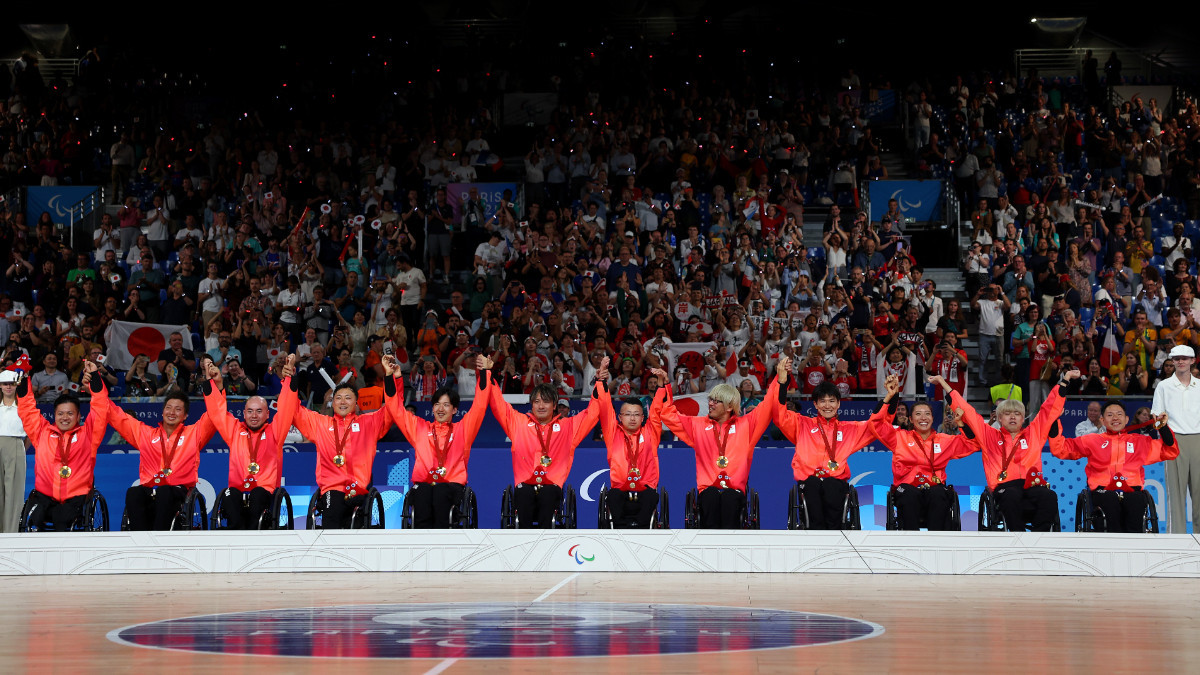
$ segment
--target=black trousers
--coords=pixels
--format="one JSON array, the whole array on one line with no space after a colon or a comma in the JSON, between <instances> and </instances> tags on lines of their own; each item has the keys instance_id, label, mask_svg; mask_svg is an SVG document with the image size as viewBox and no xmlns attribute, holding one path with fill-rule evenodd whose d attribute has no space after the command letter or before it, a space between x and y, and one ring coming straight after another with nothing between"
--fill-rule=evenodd
<instances>
[{"instance_id":1,"label":"black trousers","mask_svg":"<svg viewBox=\"0 0 1200 675\"><path fill-rule=\"evenodd\" d=\"M367 492L358 492L352 497L348 497L344 491L336 490L330 490L320 495L322 520L322 529L351 529L351 519L354 507L367 507Z\"/></svg>"},{"instance_id":2,"label":"black trousers","mask_svg":"<svg viewBox=\"0 0 1200 675\"><path fill-rule=\"evenodd\" d=\"M517 512L518 528L541 528L548 529L552 527L555 509L560 508L562 500L562 487L554 485L536 485L518 484L514 491L514 506Z\"/></svg>"},{"instance_id":3,"label":"black trousers","mask_svg":"<svg viewBox=\"0 0 1200 675\"><path fill-rule=\"evenodd\" d=\"M35 490L30 495L31 505L28 516L29 531L46 531L48 522L54 525L53 530L61 532L69 531L71 526L81 515L86 495L76 496L60 502Z\"/></svg>"},{"instance_id":4,"label":"black trousers","mask_svg":"<svg viewBox=\"0 0 1200 675\"><path fill-rule=\"evenodd\" d=\"M1090 490L1093 507L1103 512L1106 532L1144 533L1144 517L1148 504L1149 494L1142 489L1136 488L1131 492L1126 492L1103 490Z\"/></svg>"},{"instance_id":5,"label":"black trousers","mask_svg":"<svg viewBox=\"0 0 1200 675\"><path fill-rule=\"evenodd\" d=\"M1015 532L1024 531L1026 523L1031 523L1033 531L1046 532L1052 531L1056 521L1058 502L1056 492L1045 486L1024 487L1024 479L1018 479L998 484L994 492L997 505L1003 516L1009 530Z\"/></svg>"},{"instance_id":6,"label":"black trousers","mask_svg":"<svg viewBox=\"0 0 1200 675\"><path fill-rule=\"evenodd\" d=\"M899 530L919 530L923 518L928 531L945 531L950 529L950 507L953 496L949 488L944 483L925 488L921 488L908 484L895 487L894 501L897 512Z\"/></svg>"},{"instance_id":7,"label":"black trousers","mask_svg":"<svg viewBox=\"0 0 1200 675\"><path fill-rule=\"evenodd\" d=\"M413 509L413 527L417 529L448 529L450 525L450 514L453 507L460 503L465 487L458 483L415 483L411 490L411 502Z\"/></svg>"},{"instance_id":8,"label":"black trousers","mask_svg":"<svg viewBox=\"0 0 1200 675\"><path fill-rule=\"evenodd\" d=\"M847 481L835 478L813 476L797 483L797 489L807 508L810 529L841 530L844 525L843 515L846 504L846 499L851 488Z\"/></svg>"},{"instance_id":9,"label":"black trousers","mask_svg":"<svg viewBox=\"0 0 1200 675\"><path fill-rule=\"evenodd\" d=\"M700 491L698 500L699 518L699 527L703 529L742 529L742 512L746 504L746 494L739 490L730 488L724 489L713 487L709 487Z\"/></svg>"},{"instance_id":10,"label":"black trousers","mask_svg":"<svg viewBox=\"0 0 1200 675\"><path fill-rule=\"evenodd\" d=\"M227 529L236 530L254 530L258 529L259 520L264 512L269 512L273 504L274 494L263 487L255 487L247 492L230 487L223 492L222 509L226 522Z\"/></svg>"},{"instance_id":11,"label":"black trousers","mask_svg":"<svg viewBox=\"0 0 1200 675\"><path fill-rule=\"evenodd\" d=\"M659 495L655 488L646 488L641 491L629 491L613 488L609 488L606 499L606 504L612 519L613 527L618 529L649 528L658 504Z\"/></svg>"},{"instance_id":12,"label":"black trousers","mask_svg":"<svg viewBox=\"0 0 1200 675\"><path fill-rule=\"evenodd\" d=\"M128 488L126 495L126 513L129 519L129 527L131 531L169 531L176 515L180 510L188 492L188 488L179 486L163 486L155 487L139 485Z\"/></svg>"}]
</instances>

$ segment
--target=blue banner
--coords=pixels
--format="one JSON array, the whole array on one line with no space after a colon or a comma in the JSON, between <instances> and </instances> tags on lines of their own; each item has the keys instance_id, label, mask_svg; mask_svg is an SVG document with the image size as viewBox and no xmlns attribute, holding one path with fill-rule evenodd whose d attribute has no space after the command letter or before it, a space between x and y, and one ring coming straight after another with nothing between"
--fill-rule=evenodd
<instances>
[{"instance_id":1,"label":"blue banner","mask_svg":"<svg viewBox=\"0 0 1200 675\"><path fill-rule=\"evenodd\" d=\"M888 209L888 201L896 198L900 210L906 218L912 218L919 222L929 222L940 218L942 201L942 182L938 180L882 180L869 182L870 200L872 218L877 221Z\"/></svg>"},{"instance_id":2,"label":"blue banner","mask_svg":"<svg viewBox=\"0 0 1200 675\"><path fill-rule=\"evenodd\" d=\"M43 212L49 212L53 221L58 224L70 224L72 220L70 209L98 190L95 186L49 186L45 187L28 187L26 195L26 215L28 223L32 224L37 222ZM84 210L74 213L74 222L91 212L93 205L100 202L89 200L83 204Z\"/></svg>"},{"instance_id":3,"label":"blue banner","mask_svg":"<svg viewBox=\"0 0 1200 675\"><path fill-rule=\"evenodd\" d=\"M485 218L491 218L497 211L505 190L510 190L510 200L513 204L515 211L518 215L522 214L522 206L518 203L519 195L517 183L452 183L447 186L447 200L452 206L456 223L455 231L459 231L457 225L463 215L463 207L469 196L469 189L473 187L477 189L479 197L485 209Z\"/></svg>"},{"instance_id":4,"label":"blue banner","mask_svg":"<svg viewBox=\"0 0 1200 675\"><path fill-rule=\"evenodd\" d=\"M895 119L897 95L895 91L890 89L875 90L875 100L862 103L861 108L863 116L873 123L886 123L891 122Z\"/></svg>"}]
</instances>

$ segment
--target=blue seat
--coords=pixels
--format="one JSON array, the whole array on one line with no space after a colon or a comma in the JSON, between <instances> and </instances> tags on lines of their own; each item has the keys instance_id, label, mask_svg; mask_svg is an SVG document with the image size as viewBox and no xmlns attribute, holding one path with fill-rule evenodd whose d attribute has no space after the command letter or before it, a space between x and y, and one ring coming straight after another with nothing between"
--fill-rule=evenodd
<instances>
[{"instance_id":1,"label":"blue seat","mask_svg":"<svg viewBox=\"0 0 1200 675\"><path fill-rule=\"evenodd\" d=\"M1087 307L1085 306L1080 308L1080 312L1079 321L1081 326L1086 330L1090 330L1094 315L1096 310L1092 307Z\"/></svg>"}]
</instances>

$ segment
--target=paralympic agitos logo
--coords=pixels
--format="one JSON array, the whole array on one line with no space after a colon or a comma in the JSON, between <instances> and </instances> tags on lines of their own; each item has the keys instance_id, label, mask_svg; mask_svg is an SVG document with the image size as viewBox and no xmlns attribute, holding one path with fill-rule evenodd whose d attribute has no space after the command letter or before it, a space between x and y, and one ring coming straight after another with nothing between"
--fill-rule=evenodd
<instances>
[{"instance_id":1,"label":"paralympic agitos logo","mask_svg":"<svg viewBox=\"0 0 1200 675\"><path fill-rule=\"evenodd\" d=\"M570 547L568 551L568 556L574 558L578 565L582 565L586 562L590 562L595 560L595 555L587 556L582 554L579 543Z\"/></svg>"}]
</instances>

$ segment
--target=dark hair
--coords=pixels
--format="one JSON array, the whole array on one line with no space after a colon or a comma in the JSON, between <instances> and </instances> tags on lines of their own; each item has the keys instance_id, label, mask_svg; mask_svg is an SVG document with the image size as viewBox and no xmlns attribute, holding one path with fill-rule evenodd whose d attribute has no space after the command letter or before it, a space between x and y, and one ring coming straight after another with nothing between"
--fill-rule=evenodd
<instances>
[{"instance_id":1,"label":"dark hair","mask_svg":"<svg viewBox=\"0 0 1200 675\"><path fill-rule=\"evenodd\" d=\"M828 381L823 381L814 388L811 396L813 403L827 397L831 397L840 400L842 396L836 385Z\"/></svg>"},{"instance_id":2,"label":"dark hair","mask_svg":"<svg viewBox=\"0 0 1200 675\"><path fill-rule=\"evenodd\" d=\"M79 399L75 394L68 392L61 394L54 400L53 407L55 410L59 405L66 404L70 404L75 406L77 413L80 409L80 404Z\"/></svg>"},{"instance_id":3,"label":"dark hair","mask_svg":"<svg viewBox=\"0 0 1200 675\"><path fill-rule=\"evenodd\" d=\"M433 394L430 400L431 403L436 403L444 396L448 397L450 403L454 408L458 408L460 403L460 395L455 387L443 386L436 390Z\"/></svg>"},{"instance_id":4,"label":"dark hair","mask_svg":"<svg viewBox=\"0 0 1200 675\"><path fill-rule=\"evenodd\" d=\"M643 407L641 401L635 398L629 397L621 400L621 406L627 405L636 406L640 409Z\"/></svg>"},{"instance_id":5,"label":"dark hair","mask_svg":"<svg viewBox=\"0 0 1200 675\"><path fill-rule=\"evenodd\" d=\"M536 399L541 399L556 404L559 398L558 393L554 387L549 384L543 383L535 386L531 392L529 398L531 403Z\"/></svg>"},{"instance_id":6,"label":"dark hair","mask_svg":"<svg viewBox=\"0 0 1200 675\"><path fill-rule=\"evenodd\" d=\"M1102 406L1102 414L1104 414L1110 407L1117 406L1124 412L1124 406L1122 402L1114 399L1111 399L1104 402Z\"/></svg>"},{"instance_id":7,"label":"dark hair","mask_svg":"<svg viewBox=\"0 0 1200 675\"><path fill-rule=\"evenodd\" d=\"M335 397L339 391L345 389L350 390L354 395L357 400L357 388L348 381L339 384L335 387L334 392Z\"/></svg>"},{"instance_id":8,"label":"dark hair","mask_svg":"<svg viewBox=\"0 0 1200 675\"><path fill-rule=\"evenodd\" d=\"M177 400L181 401L185 410L185 414L188 411L190 402L189 397L184 393L178 390L173 390L171 393L167 394L164 400L164 408L169 401L173 400Z\"/></svg>"}]
</instances>

